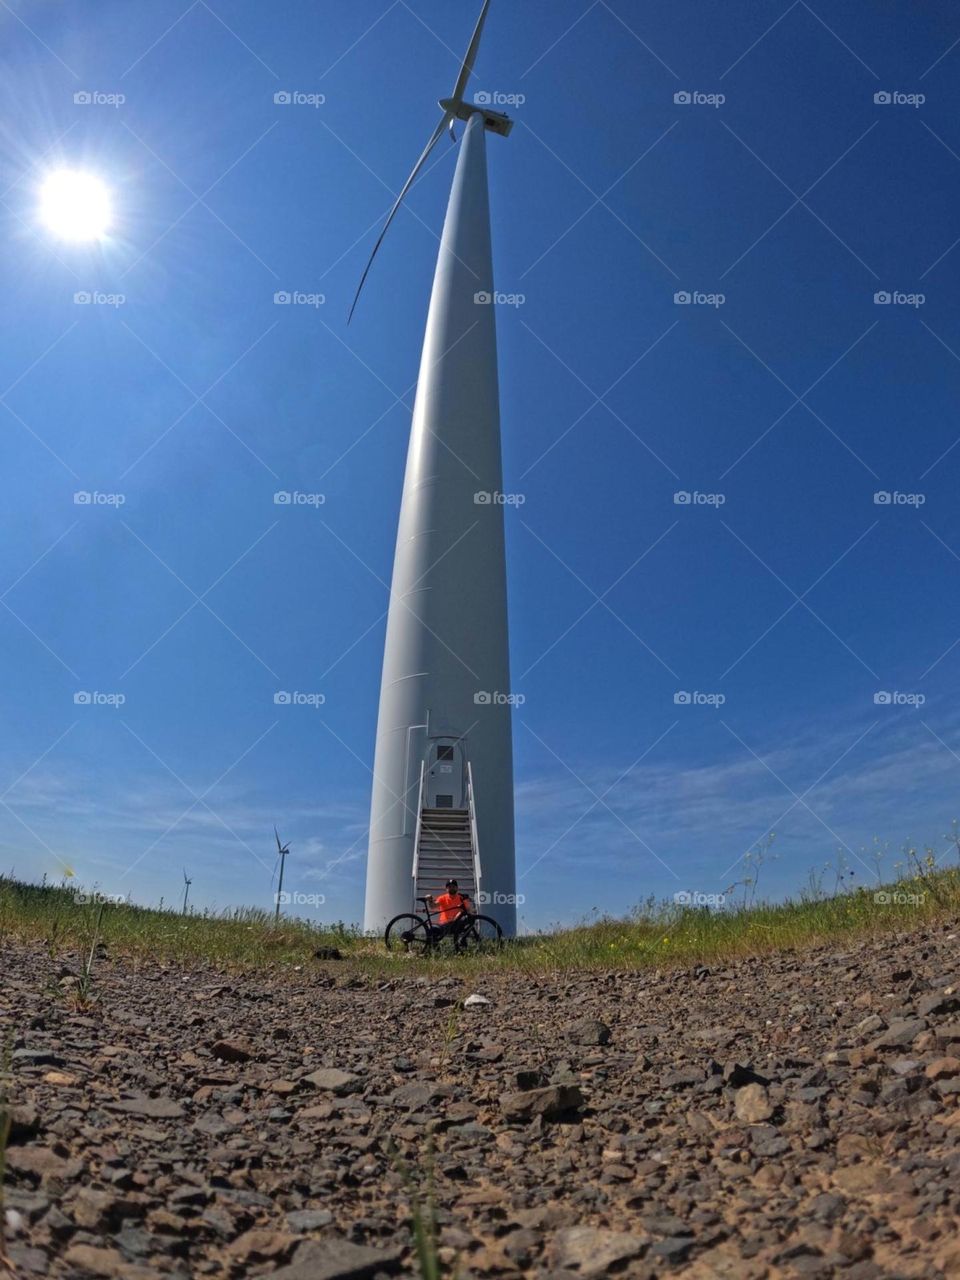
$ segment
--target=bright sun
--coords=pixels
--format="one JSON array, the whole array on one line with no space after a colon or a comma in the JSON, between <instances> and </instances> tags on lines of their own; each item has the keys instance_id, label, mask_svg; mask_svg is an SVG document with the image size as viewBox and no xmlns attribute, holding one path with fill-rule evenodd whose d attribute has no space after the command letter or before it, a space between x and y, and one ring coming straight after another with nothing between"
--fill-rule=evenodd
<instances>
[{"instance_id":1,"label":"bright sun","mask_svg":"<svg viewBox=\"0 0 960 1280\"><path fill-rule=\"evenodd\" d=\"M40 216L47 228L60 238L76 241L101 239L109 229L112 221L110 195L108 189L98 177L82 171L64 169L52 173L44 180L40 193Z\"/></svg>"}]
</instances>

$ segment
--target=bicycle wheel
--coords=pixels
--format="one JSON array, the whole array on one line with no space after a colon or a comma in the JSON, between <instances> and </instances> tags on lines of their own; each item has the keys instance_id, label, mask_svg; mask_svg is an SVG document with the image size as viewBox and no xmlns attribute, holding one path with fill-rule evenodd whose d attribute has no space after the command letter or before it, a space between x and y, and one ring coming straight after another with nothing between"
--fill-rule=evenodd
<instances>
[{"instance_id":1,"label":"bicycle wheel","mask_svg":"<svg viewBox=\"0 0 960 1280\"><path fill-rule=\"evenodd\" d=\"M475 914L460 932L457 939L457 949L463 951L498 952L503 946L503 933L498 923L490 917Z\"/></svg>"},{"instance_id":2,"label":"bicycle wheel","mask_svg":"<svg viewBox=\"0 0 960 1280\"><path fill-rule=\"evenodd\" d=\"M432 943L431 931L427 922L419 916L406 913L394 917L386 927L384 938L387 950L396 952L421 955L425 954L430 950Z\"/></svg>"}]
</instances>

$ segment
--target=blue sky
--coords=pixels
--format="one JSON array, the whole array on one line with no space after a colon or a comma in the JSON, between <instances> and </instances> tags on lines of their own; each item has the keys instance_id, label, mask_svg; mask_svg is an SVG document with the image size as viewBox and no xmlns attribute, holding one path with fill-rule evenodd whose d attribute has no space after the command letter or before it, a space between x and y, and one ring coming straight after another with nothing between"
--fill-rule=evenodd
<instances>
[{"instance_id":1,"label":"blue sky","mask_svg":"<svg viewBox=\"0 0 960 1280\"><path fill-rule=\"evenodd\" d=\"M875 837L895 851L907 839L937 845L960 812L958 402L960 387L960 16L950 4L884 3L883 20L850 3L493 3L472 89L517 97L512 137L488 139L498 289L524 301L498 307L506 491L524 499L507 510L517 781L518 867L528 928L686 890L715 894L746 874L743 853L776 831L761 888L784 895L838 854L866 881ZM22 877L61 872L146 903L177 897L186 865L197 905L271 904L272 823L292 842L288 886L325 899L318 918L360 918L369 790L389 575L419 344L455 150L445 142L395 224L349 330L345 314L378 225L431 131L476 18L473 2L357 0L353 4L13 3L3 9L2 270L8 325L0 360L4 476L0 855ZM59 165L96 171L115 193L115 231L96 247L58 242L37 223L37 184ZM322 705L274 705L277 690L323 695ZM323 503L275 505L275 491L323 494ZM77 692L124 696L123 704L74 702ZM78 491L124 499L75 503Z\"/></svg>"}]
</instances>

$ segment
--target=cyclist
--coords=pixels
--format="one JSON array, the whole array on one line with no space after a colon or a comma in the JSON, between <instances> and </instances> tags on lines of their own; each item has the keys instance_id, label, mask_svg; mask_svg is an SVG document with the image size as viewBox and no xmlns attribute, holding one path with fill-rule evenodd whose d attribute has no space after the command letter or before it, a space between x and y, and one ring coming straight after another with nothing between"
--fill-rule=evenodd
<instances>
[{"instance_id":1,"label":"cyclist","mask_svg":"<svg viewBox=\"0 0 960 1280\"><path fill-rule=\"evenodd\" d=\"M459 892L457 879L451 879L445 882L445 892L436 897L430 894L427 898L427 904L438 912L436 927L441 936L458 932L463 920L462 913L464 909L468 911L472 910L469 897Z\"/></svg>"}]
</instances>

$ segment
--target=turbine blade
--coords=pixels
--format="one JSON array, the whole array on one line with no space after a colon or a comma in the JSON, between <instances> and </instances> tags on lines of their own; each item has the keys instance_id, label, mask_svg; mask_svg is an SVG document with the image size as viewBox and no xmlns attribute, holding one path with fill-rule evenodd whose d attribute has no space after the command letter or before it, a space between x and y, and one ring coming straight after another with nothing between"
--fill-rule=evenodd
<instances>
[{"instance_id":1,"label":"turbine blade","mask_svg":"<svg viewBox=\"0 0 960 1280\"><path fill-rule=\"evenodd\" d=\"M276 826L275 824L275 835L278 851L281 847L281 844Z\"/></svg>"},{"instance_id":2,"label":"turbine blade","mask_svg":"<svg viewBox=\"0 0 960 1280\"><path fill-rule=\"evenodd\" d=\"M454 101L462 101L462 97L472 73L489 7L490 0L484 0L483 7L463 62L452 96Z\"/></svg>"},{"instance_id":3,"label":"turbine blade","mask_svg":"<svg viewBox=\"0 0 960 1280\"><path fill-rule=\"evenodd\" d=\"M408 192L437 142L442 135L451 117L445 113L441 121L433 133L415 166L405 183L388 215L365 268L352 303L348 317L349 324L356 308L359 297L376 255L395 216Z\"/></svg>"}]
</instances>

